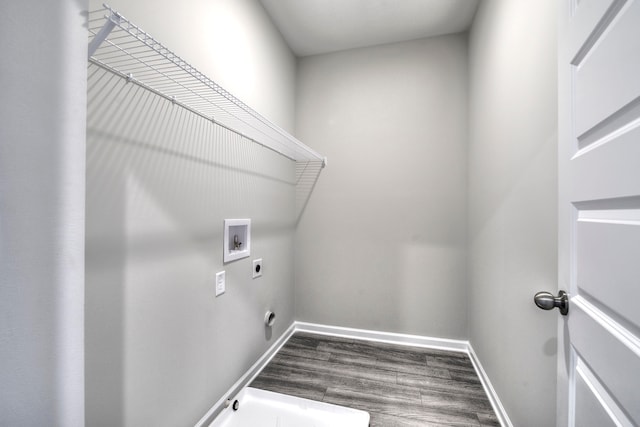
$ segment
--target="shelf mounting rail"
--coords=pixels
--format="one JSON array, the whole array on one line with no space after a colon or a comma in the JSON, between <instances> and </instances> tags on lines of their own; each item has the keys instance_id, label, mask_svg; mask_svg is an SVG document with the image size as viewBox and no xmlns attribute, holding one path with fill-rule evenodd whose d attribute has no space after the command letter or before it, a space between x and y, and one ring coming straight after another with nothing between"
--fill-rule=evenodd
<instances>
[{"instance_id":1,"label":"shelf mounting rail","mask_svg":"<svg viewBox=\"0 0 640 427\"><path fill-rule=\"evenodd\" d=\"M171 51L108 5L104 4L102 9L89 13L89 34L88 61L112 72L190 111L281 155L295 161L320 161L324 168L327 159L258 113Z\"/></svg>"}]
</instances>

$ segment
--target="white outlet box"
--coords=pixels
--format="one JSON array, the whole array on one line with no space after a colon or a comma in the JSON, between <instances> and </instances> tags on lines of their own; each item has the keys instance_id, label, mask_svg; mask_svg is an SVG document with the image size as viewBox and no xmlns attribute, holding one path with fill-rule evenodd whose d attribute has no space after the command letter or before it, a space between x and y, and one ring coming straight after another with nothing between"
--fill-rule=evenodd
<instances>
[{"instance_id":1,"label":"white outlet box","mask_svg":"<svg viewBox=\"0 0 640 427\"><path fill-rule=\"evenodd\" d=\"M226 288L225 277L225 271L222 271L215 274L215 293L216 297L221 295L221 294L225 293Z\"/></svg>"},{"instance_id":2,"label":"white outlet box","mask_svg":"<svg viewBox=\"0 0 640 427\"><path fill-rule=\"evenodd\" d=\"M262 258L253 260L253 276L252 276L254 279L258 277L262 276L263 269L262 262Z\"/></svg>"},{"instance_id":3,"label":"white outlet box","mask_svg":"<svg viewBox=\"0 0 640 427\"><path fill-rule=\"evenodd\" d=\"M230 262L250 256L251 240L251 219L224 219L224 238L223 259L224 263Z\"/></svg>"}]
</instances>

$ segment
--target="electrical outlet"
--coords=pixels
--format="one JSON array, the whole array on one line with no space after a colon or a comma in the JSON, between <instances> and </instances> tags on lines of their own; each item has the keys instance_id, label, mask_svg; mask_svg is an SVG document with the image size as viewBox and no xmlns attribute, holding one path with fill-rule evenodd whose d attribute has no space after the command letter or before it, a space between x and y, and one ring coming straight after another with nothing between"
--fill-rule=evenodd
<instances>
[{"instance_id":1,"label":"electrical outlet","mask_svg":"<svg viewBox=\"0 0 640 427\"><path fill-rule=\"evenodd\" d=\"M263 269L262 264L262 258L253 260L253 277L254 279L258 277L262 276Z\"/></svg>"},{"instance_id":2,"label":"electrical outlet","mask_svg":"<svg viewBox=\"0 0 640 427\"><path fill-rule=\"evenodd\" d=\"M222 271L215 274L215 293L216 297L219 296L224 293L226 289L225 276L225 271Z\"/></svg>"}]
</instances>

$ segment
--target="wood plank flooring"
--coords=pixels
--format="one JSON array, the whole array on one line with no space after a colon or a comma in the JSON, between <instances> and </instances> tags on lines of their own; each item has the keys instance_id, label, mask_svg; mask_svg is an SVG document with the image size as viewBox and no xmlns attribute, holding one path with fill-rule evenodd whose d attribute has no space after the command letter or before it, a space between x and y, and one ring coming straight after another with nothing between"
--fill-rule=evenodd
<instances>
[{"instance_id":1,"label":"wood plank flooring","mask_svg":"<svg viewBox=\"0 0 640 427\"><path fill-rule=\"evenodd\" d=\"M402 346L304 333L295 333L252 383L252 387L369 411L371 416L370 427L459 426L500 426L467 354L422 348Z\"/></svg>"}]
</instances>

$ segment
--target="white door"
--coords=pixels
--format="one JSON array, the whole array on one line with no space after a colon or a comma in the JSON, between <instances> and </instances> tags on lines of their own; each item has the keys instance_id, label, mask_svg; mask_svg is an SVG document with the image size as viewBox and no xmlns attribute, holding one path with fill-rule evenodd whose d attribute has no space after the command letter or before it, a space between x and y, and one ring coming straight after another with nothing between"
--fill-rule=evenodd
<instances>
[{"instance_id":1,"label":"white door","mask_svg":"<svg viewBox=\"0 0 640 427\"><path fill-rule=\"evenodd\" d=\"M568 316L559 316L559 349L558 426L598 427L640 425L640 0L562 0L560 17L559 72L560 115L559 138L560 195L559 224L559 287L567 290L570 299Z\"/></svg>"}]
</instances>

